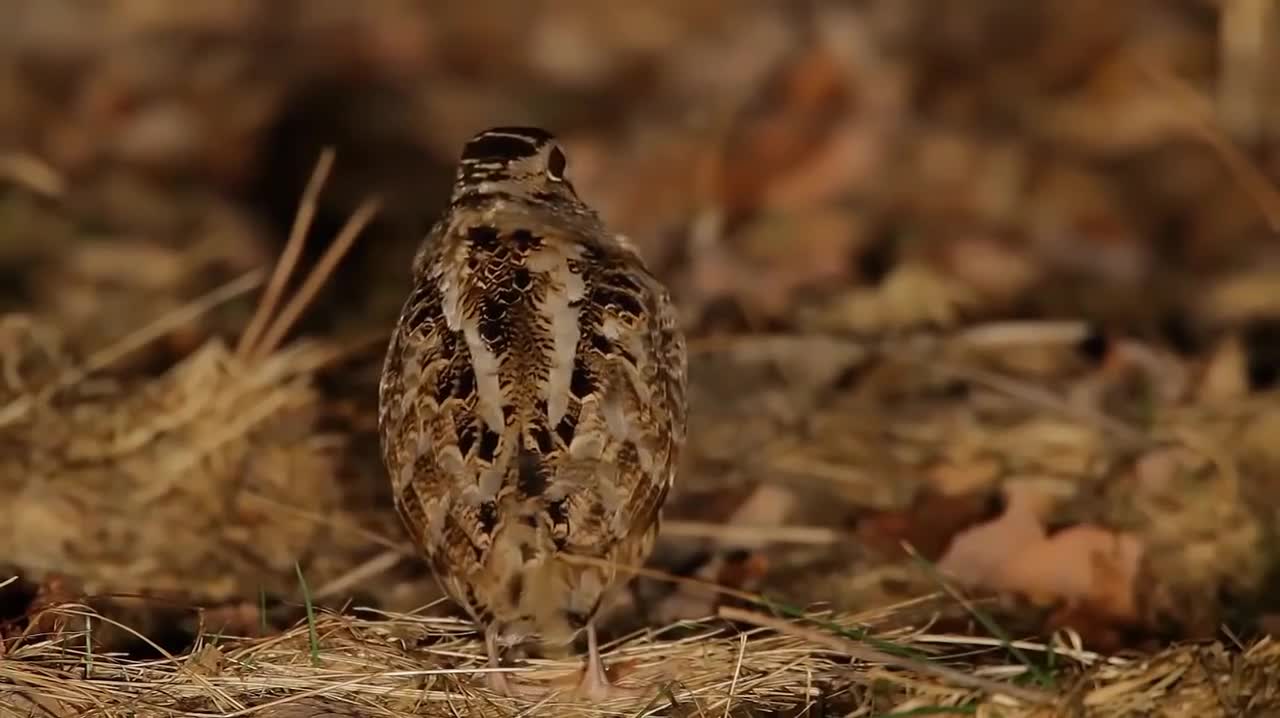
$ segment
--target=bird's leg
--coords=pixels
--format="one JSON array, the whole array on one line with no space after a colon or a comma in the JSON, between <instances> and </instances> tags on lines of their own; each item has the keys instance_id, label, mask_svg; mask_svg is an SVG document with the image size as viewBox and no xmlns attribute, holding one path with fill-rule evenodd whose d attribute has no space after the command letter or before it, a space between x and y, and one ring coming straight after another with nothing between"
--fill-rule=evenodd
<instances>
[{"instance_id":1,"label":"bird's leg","mask_svg":"<svg viewBox=\"0 0 1280 718\"><path fill-rule=\"evenodd\" d=\"M496 693L509 697L518 697L533 700L539 700L548 694L548 689L522 684L509 678L506 673L494 671L486 673L488 685ZM498 642L498 635L499 631L496 624L486 627L485 636L485 641L489 667L494 668L501 668L500 653Z\"/></svg>"},{"instance_id":2,"label":"bird's leg","mask_svg":"<svg viewBox=\"0 0 1280 718\"><path fill-rule=\"evenodd\" d=\"M610 682L601 657L594 622L587 624L588 652L584 673L575 691L576 695L592 701L601 701L621 697L637 697L643 694L643 690L618 687Z\"/></svg>"},{"instance_id":3,"label":"bird's leg","mask_svg":"<svg viewBox=\"0 0 1280 718\"><path fill-rule=\"evenodd\" d=\"M500 668L500 653L498 645L498 624L490 624L485 631L485 642L488 659L489 668ZM514 695L509 682L505 673L493 671L486 674L487 680L491 689L500 694L508 696Z\"/></svg>"}]
</instances>

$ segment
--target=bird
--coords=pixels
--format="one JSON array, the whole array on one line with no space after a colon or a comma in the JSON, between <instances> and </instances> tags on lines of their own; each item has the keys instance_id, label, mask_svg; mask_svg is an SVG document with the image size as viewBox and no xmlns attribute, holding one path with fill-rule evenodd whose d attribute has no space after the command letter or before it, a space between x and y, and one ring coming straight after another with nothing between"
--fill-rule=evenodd
<instances>
[{"instance_id":1,"label":"bird","mask_svg":"<svg viewBox=\"0 0 1280 718\"><path fill-rule=\"evenodd\" d=\"M636 691L612 684L601 660L595 620L604 601L622 589L652 552L687 434L687 344L671 294L626 236L609 231L598 213L581 199L567 175L567 156L557 137L541 127L500 126L477 132L463 145L448 205L418 247L411 266L412 284L388 344L378 388L378 428L382 455L398 514L441 587L483 629L488 665L500 667L505 650L530 643L566 647L586 630L587 654L574 694L596 701ZM490 671L489 686L502 694L537 693L516 688L501 672Z\"/></svg>"}]
</instances>

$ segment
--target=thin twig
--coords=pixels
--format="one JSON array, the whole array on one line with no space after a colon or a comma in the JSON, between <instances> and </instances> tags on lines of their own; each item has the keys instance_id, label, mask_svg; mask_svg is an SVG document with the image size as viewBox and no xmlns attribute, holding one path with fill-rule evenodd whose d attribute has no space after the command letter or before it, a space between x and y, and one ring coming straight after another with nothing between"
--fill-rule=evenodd
<instances>
[{"instance_id":1,"label":"thin twig","mask_svg":"<svg viewBox=\"0 0 1280 718\"><path fill-rule=\"evenodd\" d=\"M160 654L177 672L187 675L194 682L210 693L216 701L224 701L234 707L244 709L244 704L225 691L212 684L208 679L192 669L188 664L165 649L146 636L129 626L99 613L86 606L75 604L65 604L48 610L62 614L81 617L87 620L96 619L113 626L129 634Z\"/></svg>"},{"instance_id":2,"label":"thin twig","mask_svg":"<svg viewBox=\"0 0 1280 718\"><path fill-rule=\"evenodd\" d=\"M966 345L988 349L1010 346L1036 346L1073 344L1086 338L1090 330L1089 323L1082 320L1041 321L1037 320L1009 320L981 323L959 330L955 337L956 341Z\"/></svg>"},{"instance_id":3,"label":"thin twig","mask_svg":"<svg viewBox=\"0 0 1280 718\"><path fill-rule=\"evenodd\" d=\"M266 327L279 302L287 282L299 258L318 206L319 195L330 173L334 160L334 150L327 146L322 152L304 190L284 249L273 271L263 296L237 346L236 355L244 359L252 354L259 337Z\"/></svg>"},{"instance_id":4,"label":"thin twig","mask_svg":"<svg viewBox=\"0 0 1280 718\"><path fill-rule=\"evenodd\" d=\"M745 656L748 638L744 632L740 637L740 644L737 658L724 710L723 718L728 718L731 711L736 690L740 676L743 660Z\"/></svg>"},{"instance_id":5,"label":"thin twig","mask_svg":"<svg viewBox=\"0 0 1280 718\"><path fill-rule=\"evenodd\" d=\"M405 558L404 554L398 550L387 550L368 560L323 585L314 591L314 598L318 600L342 593L364 582L393 568Z\"/></svg>"},{"instance_id":6,"label":"thin twig","mask_svg":"<svg viewBox=\"0 0 1280 718\"><path fill-rule=\"evenodd\" d=\"M1056 646L1040 642L1023 640L1005 641L999 638L991 638L951 634L912 634L912 641L916 643L976 646L986 646L998 648L1011 647L1045 653L1051 653L1073 659L1084 664L1103 663L1114 666L1125 666L1131 663L1129 659L1113 656L1106 656L1095 652L1064 646Z\"/></svg>"},{"instance_id":7,"label":"thin twig","mask_svg":"<svg viewBox=\"0 0 1280 718\"><path fill-rule=\"evenodd\" d=\"M961 687L978 689L993 694L1001 694L1027 702L1042 705L1050 705L1057 701L1055 697L1045 692L982 678L939 665L906 657L892 655L860 644L852 640L799 625L793 622L730 606L722 606L717 613L720 617L769 629L826 647L862 661L896 667L935 677Z\"/></svg>"},{"instance_id":8,"label":"thin twig","mask_svg":"<svg viewBox=\"0 0 1280 718\"><path fill-rule=\"evenodd\" d=\"M362 202L341 230L297 292L266 331L262 339L249 353L250 358L260 358L273 352L312 300L363 230L381 209L381 199L371 198Z\"/></svg>"}]
</instances>

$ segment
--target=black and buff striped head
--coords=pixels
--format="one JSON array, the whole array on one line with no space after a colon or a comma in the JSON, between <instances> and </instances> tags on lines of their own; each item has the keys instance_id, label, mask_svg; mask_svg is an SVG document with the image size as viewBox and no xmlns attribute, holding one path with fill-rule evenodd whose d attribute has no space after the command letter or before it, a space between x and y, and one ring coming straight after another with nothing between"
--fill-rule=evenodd
<instances>
[{"instance_id":1,"label":"black and buff striped head","mask_svg":"<svg viewBox=\"0 0 1280 718\"><path fill-rule=\"evenodd\" d=\"M474 135L463 147L452 197L455 203L465 197L474 200L489 196L502 196L549 201L577 199L574 189L565 176L567 160L555 137L545 130L534 127L503 126L487 129Z\"/></svg>"}]
</instances>

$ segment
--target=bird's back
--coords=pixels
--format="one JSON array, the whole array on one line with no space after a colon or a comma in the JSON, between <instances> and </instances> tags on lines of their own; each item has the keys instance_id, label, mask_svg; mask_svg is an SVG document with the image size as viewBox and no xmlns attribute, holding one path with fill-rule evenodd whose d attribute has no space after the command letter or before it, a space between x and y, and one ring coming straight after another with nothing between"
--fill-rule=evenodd
<instances>
[{"instance_id":1,"label":"bird's back","mask_svg":"<svg viewBox=\"0 0 1280 718\"><path fill-rule=\"evenodd\" d=\"M640 563L649 552L684 437L685 349L668 296L632 250L604 233L592 216L568 216L508 198L448 215L433 231L415 264L415 284L393 335L380 388L380 431L398 507L445 589L478 619L503 623L510 633L562 634L585 623L616 578L613 571L565 560L569 554L629 565Z\"/></svg>"}]
</instances>

